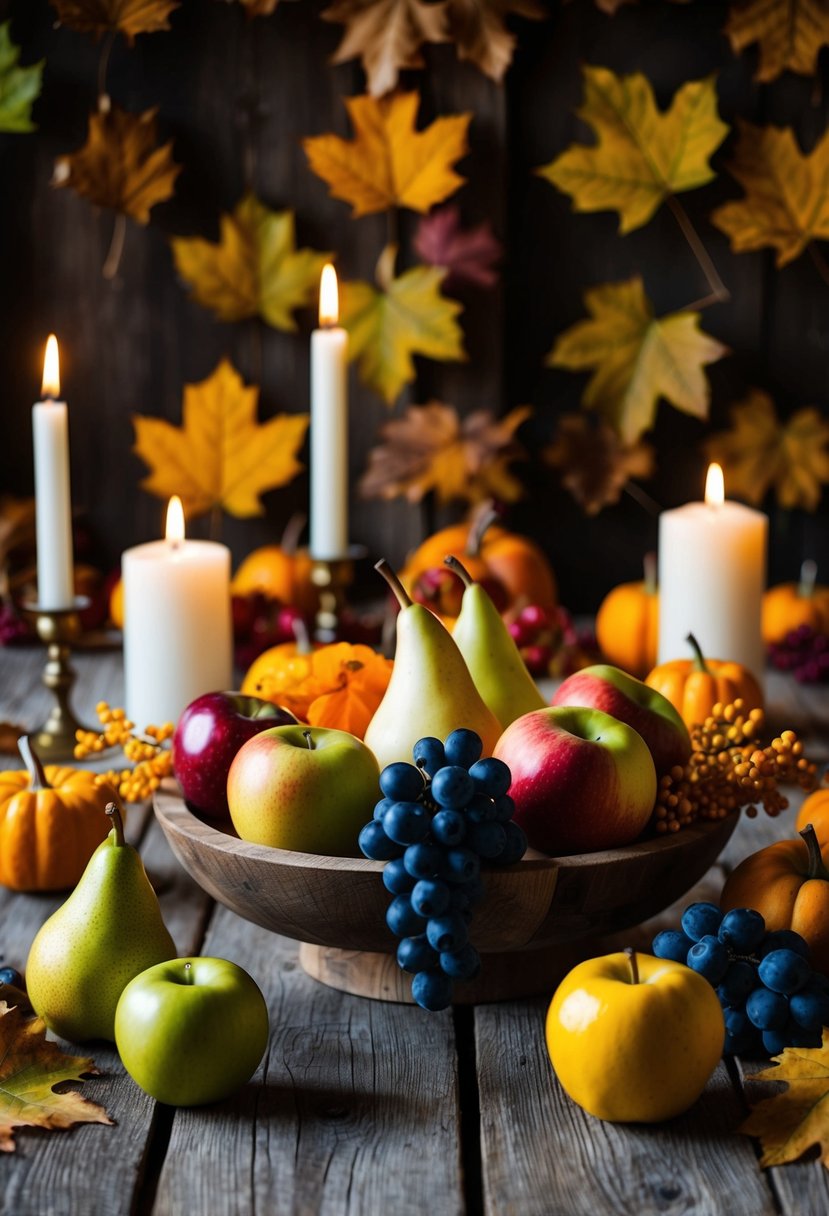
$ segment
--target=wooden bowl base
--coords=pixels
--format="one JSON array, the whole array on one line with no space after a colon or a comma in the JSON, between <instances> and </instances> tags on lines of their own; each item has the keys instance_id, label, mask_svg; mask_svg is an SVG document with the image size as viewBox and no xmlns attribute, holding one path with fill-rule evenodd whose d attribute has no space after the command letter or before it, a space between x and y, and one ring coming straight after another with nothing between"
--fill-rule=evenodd
<instances>
[{"instance_id":1,"label":"wooden bowl base","mask_svg":"<svg viewBox=\"0 0 829 1216\"><path fill-rule=\"evenodd\" d=\"M454 984L454 1004L474 1004L504 1001L545 994L550 996L564 975L579 962L604 952L598 938L583 939L535 950L484 954L480 976L473 981ZM411 994L411 976L400 969L394 955L327 947L301 942L299 948L299 962L305 972L315 980L346 993L383 1001L414 1004Z\"/></svg>"}]
</instances>

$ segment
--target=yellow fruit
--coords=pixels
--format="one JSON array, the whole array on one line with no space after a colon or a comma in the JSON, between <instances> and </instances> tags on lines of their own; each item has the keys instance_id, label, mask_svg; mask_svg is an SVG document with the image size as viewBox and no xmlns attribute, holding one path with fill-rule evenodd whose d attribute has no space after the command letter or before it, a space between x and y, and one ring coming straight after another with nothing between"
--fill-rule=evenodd
<instances>
[{"instance_id":1,"label":"yellow fruit","mask_svg":"<svg viewBox=\"0 0 829 1216\"><path fill-rule=\"evenodd\" d=\"M637 952L634 965L625 951L586 961L572 970L560 984L549 1008L546 1024L546 1042L553 1067L566 1093L590 1114L612 1122L661 1122L682 1113L698 1099L721 1056L725 1037L724 1018L715 991L705 979L684 965Z\"/></svg>"}]
</instances>

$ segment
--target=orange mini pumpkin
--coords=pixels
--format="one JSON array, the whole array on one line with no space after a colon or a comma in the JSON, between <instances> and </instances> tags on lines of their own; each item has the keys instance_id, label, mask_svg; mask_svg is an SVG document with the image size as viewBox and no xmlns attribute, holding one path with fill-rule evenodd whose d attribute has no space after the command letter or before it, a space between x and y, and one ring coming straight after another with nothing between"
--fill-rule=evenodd
<instances>
[{"instance_id":1,"label":"orange mini pumpkin","mask_svg":"<svg viewBox=\"0 0 829 1216\"><path fill-rule=\"evenodd\" d=\"M795 826L797 831L804 829L809 823L813 824L819 839L829 843L829 788L815 790L803 802L796 818Z\"/></svg>"},{"instance_id":2,"label":"orange mini pumpkin","mask_svg":"<svg viewBox=\"0 0 829 1216\"><path fill-rule=\"evenodd\" d=\"M19 748L28 769L0 772L0 884L17 891L56 891L73 887L79 880L92 854L108 833L110 824L103 812L109 802L119 802L116 792L109 784L96 782L96 774L87 771L55 766L43 768L26 739L19 740Z\"/></svg>"},{"instance_id":3,"label":"orange mini pumpkin","mask_svg":"<svg viewBox=\"0 0 829 1216\"><path fill-rule=\"evenodd\" d=\"M762 635L766 646L783 642L790 632L805 624L817 632L829 634L829 587L816 585L817 566L815 562L808 560L802 564L800 583L784 583L768 589L763 596L762 607Z\"/></svg>"},{"instance_id":4,"label":"orange mini pumpkin","mask_svg":"<svg viewBox=\"0 0 829 1216\"><path fill-rule=\"evenodd\" d=\"M232 595L245 596L259 592L270 598L297 607L301 612L310 615L319 607L319 593L312 580L313 563L307 550L298 549L298 538L306 521L304 515L296 515L289 521L283 533L280 545L266 545L254 550L242 561L231 582Z\"/></svg>"},{"instance_id":5,"label":"orange mini pumpkin","mask_svg":"<svg viewBox=\"0 0 829 1216\"><path fill-rule=\"evenodd\" d=\"M705 658L695 637L690 634L687 639L694 652L694 659L671 660L654 668L644 682L664 695L678 711L689 728L705 721L717 703L728 704L742 698L746 711L763 707L763 696L758 682L745 666L735 662Z\"/></svg>"},{"instance_id":6,"label":"orange mini pumpkin","mask_svg":"<svg viewBox=\"0 0 829 1216\"><path fill-rule=\"evenodd\" d=\"M829 844L821 849L814 827L809 824L800 834L802 838L779 841L745 858L727 879L719 902L724 912L741 907L752 907L764 917L768 933L790 928L801 935L810 945L812 966L829 975Z\"/></svg>"},{"instance_id":7,"label":"orange mini pumpkin","mask_svg":"<svg viewBox=\"0 0 829 1216\"><path fill-rule=\"evenodd\" d=\"M655 553L645 556L645 577L643 581L622 584L611 590L600 605L595 623L596 637L601 651L610 663L643 680L657 663L659 617L659 600L656 579L656 566Z\"/></svg>"}]
</instances>

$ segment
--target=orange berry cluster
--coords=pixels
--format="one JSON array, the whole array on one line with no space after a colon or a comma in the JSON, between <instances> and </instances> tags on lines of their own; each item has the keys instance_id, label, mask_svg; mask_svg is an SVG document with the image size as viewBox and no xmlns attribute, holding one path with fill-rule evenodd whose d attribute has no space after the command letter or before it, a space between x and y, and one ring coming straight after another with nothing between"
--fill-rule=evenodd
<instances>
[{"instance_id":1,"label":"orange berry cluster","mask_svg":"<svg viewBox=\"0 0 829 1216\"><path fill-rule=\"evenodd\" d=\"M710 820L722 819L738 808L745 808L749 817L756 817L758 804L773 818L789 805L779 786L785 783L796 784L808 791L816 786L816 765L805 758L802 744L794 731L788 729L766 746L760 746L766 719L761 709L754 709L746 713L743 701L738 699L729 705L716 704L705 721L691 728L692 755L684 767L676 766L660 780L653 820L654 829L659 834L678 831L699 819Z\"/></svg>"},{"instance_id":2,"label":"orange berry cluster","mask_svg":"<svg viewBox=\"0 0 829 1216\"><path fill-rule=\"evenodd\" d=\"M76 732L75 759L84 759L113 747L120 747L125 757L133 765L119 771L115 769L95 777L97 784L108 783L115 787L125 802L139 802L150 797L163 778L172 773L172 753L164 745L174 734L174 726L171 722L160 726L149 725L145 729L142 737L135 734L135 724L127 718L124 708L111 708L107 702L101 700L96 707L96 712L103 729L99 732L80 730Z\"/></svg>"}]
</instances>

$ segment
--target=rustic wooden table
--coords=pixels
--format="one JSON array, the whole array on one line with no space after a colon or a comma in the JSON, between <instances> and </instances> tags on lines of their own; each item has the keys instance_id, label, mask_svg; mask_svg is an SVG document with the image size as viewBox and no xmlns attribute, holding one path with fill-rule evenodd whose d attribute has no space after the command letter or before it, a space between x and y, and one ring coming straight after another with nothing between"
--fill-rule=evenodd
<instances>
[{"instance_id":1,"label":"rustic wooden table","mask_svg":"<svg viewBox=\"0 0 829 1216\"><path fill-rule=\"evenodd\" d=\"M83 1126L66 1133L18 1132L17 1151L0 1159L0 1212L23 1216L111 1216L141 1213L211 1216L290 1213L294 1216L448 1216L459 1213L505 1216L726 1213L730 1216L818 1216L829 1211L829 1175L815 1160L762 1172L751 1140L735 1132L745 1113L746 1076L757 1066L721 1063L698 1104L686 1116L661 1126L614 1126L588 1117L563 1094L549 1066L543 1040L544 999L461 1009L440 1014L343 995L308 978L297 966L296 944L245 922L207 897L177 865L149 809L133 810L128 828L158 889L164 917L181 952L226 956L251 971L269 1001L272 1029L268 1051L253 1080L233 1099L215 1107L176 1110L156 1104L131 1082L111 1045L95 1044L89 1049L104 1074L85 1083L83 1092L106 1107L116 1126ZM768 682L775 724L795 726L807 739L816 758L829 759L829 695L772 674ZM34 727L48 704L40 681L44 654L33 650L0 651L0 717ZM61 899L0 891L0 955L22 969L35 932ZM121 703L121 654L77 655L76 708L91 721L97 700ZM742 821L719 862L693 894L716 899L725 871L756 846L788 833L791 817ZM645 945L653 930L624 936Z\"/></svg>"}]
</instances>

